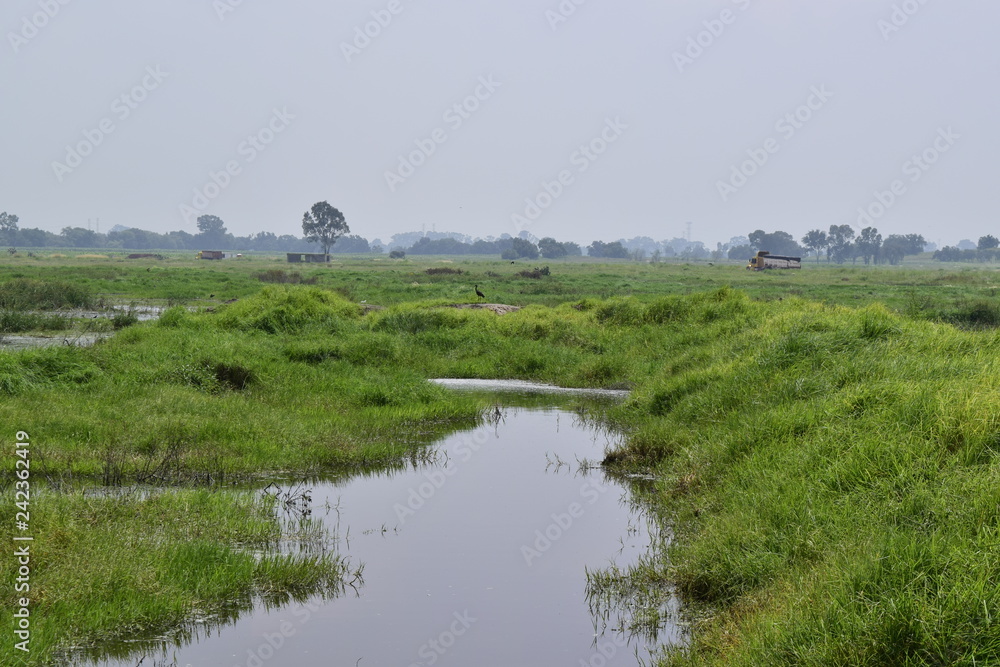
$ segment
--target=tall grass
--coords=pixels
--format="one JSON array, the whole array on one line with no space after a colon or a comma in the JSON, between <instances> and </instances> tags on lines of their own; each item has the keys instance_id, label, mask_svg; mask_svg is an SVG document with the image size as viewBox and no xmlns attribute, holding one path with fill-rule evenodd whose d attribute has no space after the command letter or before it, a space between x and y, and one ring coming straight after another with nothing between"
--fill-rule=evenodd
<instances>
[{"instance_id":1,"label":"tall grass","mask_svg":"<svg viewBox=\"0 0 1000 667\"><path fill-rule=\"evenodd\" d=\"M0 284L0 309L19 310L26 310L30 309L47 310L62 308L84 308L92 306L92 299L89 291L74 282L54 280L40 280L25 278L16 278Z\"/></svg>"}]
</instances>

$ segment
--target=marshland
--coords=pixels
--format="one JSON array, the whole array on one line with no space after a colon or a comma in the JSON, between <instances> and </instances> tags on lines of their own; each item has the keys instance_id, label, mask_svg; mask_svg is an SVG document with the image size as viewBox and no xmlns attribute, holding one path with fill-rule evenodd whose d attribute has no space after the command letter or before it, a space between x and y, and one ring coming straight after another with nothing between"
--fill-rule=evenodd
<instances>
[{"instance_id":1,"label":"marshland","mask_svg":"<svg viewBox=\"0 0 1000 667\"><path fill-rule=\"evenodd\" d=\"M58 339L56 346L0 351L0 412L6 425L10 470L18 431L29 437L31 656L12 655L9 664L192 662L180 653L227 632L238 639L224 658L243 665L281 614L343 615L321 631L329 643L346 644L370 594L389 613L448 586L448 570L419 582L420 569L383 566L365 543L403 545L392 557L493 569L486 552L451 546L473 531L511 551L518 566L496 576L514 591L525 591L525 560L556 562L534 588L546 603L574 617L572 665L616 641L618 664L987 664L1000 652L1000 565L998 463L1000 448L1000 274L992 267L910 261L900 266L837 266L808 262L801 271L747 272L740 263L547 260L545 265L434 257L394 260L350 256L318 267L295 267L267 255L204 263L179 255L140 259L52 256L13 256L0 267L0 335ZM402 661L457 660L485 634L500 645L546 644L547 627L526 638L483 596L481 619L468 627L451 620L412 636L370 631L372 646L402 642ZM429 379L525 380L563 387L628 391L619 400L457 391ZM559 525L583 484L615 486L608 517L574 532ZM479 487L448 513L438 493L416 511L405 499L434 471L457 465L445 491ZM509 428L519 443L541 433L536 447L495 446L463 468L460 446L477 433L500 434ZM17 536L14 474L0 480L10 510L0 517L4 535ZM342 526L339 515L378 502L405 508ZM407 508L435 527L409 552L399 534L414 535ZM5 627L14 628L20 594L8 585L1 591ZM452 631L455 650L421 655L422 643ZM17 580L19 562L9 547L0 558L4 582ZM477 302L476 284L487 302L520 307L509 312L453 307ZM281 664L293 654L291 635L265 664ZM557 445L563 429L584 432L581 444ZM567 540L535 541L554 521ZM73 343L82 334L100 334L91 345ZM393 572L411 577L388 590ZM542 501L537 484L558 493ZM462 613L460 601L437 608Z\"/></svg>"}]
</instances>

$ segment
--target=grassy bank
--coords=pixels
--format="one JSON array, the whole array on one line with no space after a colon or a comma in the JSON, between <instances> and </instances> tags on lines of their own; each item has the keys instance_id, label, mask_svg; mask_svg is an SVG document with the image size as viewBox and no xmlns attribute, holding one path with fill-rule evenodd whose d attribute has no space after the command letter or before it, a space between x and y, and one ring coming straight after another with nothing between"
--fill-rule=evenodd
<instances>
[{"instance_id":1,"label":"grassy bank","mask_svg":"<svg viewBox=\"0 0 1000 667\"><path fill-rule=\"evenodd\" d=\"M672 656L671 664L777 664L873 665L896 664L986 664L1000 653L1000 628L993 620L1000 609L1000 542L998 538L1000 416L997 373L1000 338L995 331L973 333L897 316L878 306L856 311L797 301L766 305L754 303L737 293L670 309L668 338L674 341L658 372L642 385L618 419L633 432L628 446L608 460L653 463L660 474L660 505L670 516L676 537L660 569L701 616L688 651ZM618 322L637 331L647 328L665 312L655 305L636 309Z\"/></svg>"},{"instance_id":2,"label":"grassy bank","mask_svg":"<svg viewBox=\"0 0 1000 667\"><path fill-rule=\"evenodd\" d=\"M93 348L57 348L0 355L0 417L33 435L32 479L69 479L113 486L141 483L182 489L163 496L101 500L121 509L95 515L86 496L50 494L38 498L38 534L69 532L55 517L65 515L78 533L38 559L39 616L53 617L51 646L106 637L99 605L130 608L127 598L100 600L88 595L90 570L61 565L84 562L88 530L122 542L108 553L121 553L155 522L150 502L228 504L219 484L280 474L298 476L397 463L440 434L474 425L484 406L424 382L431 377L521 378L573 386L633 388L632 398L608 417L629 436L626 447L609 455L607 465L656 471L656 491L645 497L670 523L677 537L663 559L643 564L631 578L634 588L676 584L697 621L690 650L669 657L677 664L931 664L983 661L997 652L998 575L996 457L1000 447L1000 402L997 392L1000 338L984 315L1000 308L990 292L993 271L950 273L837 268L759 275L735 266L666 266L562 264L544 278L524 278L498 263L449 263L463 273L425 273L443 263L377 266L369 264L317 268L315 286L273 284L254 278L265 263L224 266L241 298L194 312L176 305L157 322L136 324ZM305 570L251 572L239 547L279 530L265 509L248 507L232 519L241 528L201 534L194 519L156 541L164 547L201 550L189 570L211 582L231 578L247 590L281 589L301 577L310 591L330 587L337 563L307 564ZM233 596L232 590L207 584L142 586L170 579L175 551L153 551L121 589L150 596L143 627L164 627ZM472 282L488 290L488 299L525 306L511 314L451 307L470 299ZM229 294L191 267L177 267L176 275L219 299ZM124 280L144 281L149 268L125 274ZM5 577L17 568L6 555L0 561ZM390 307L366 313L361 299ZM890 307L871 302L891 290ZM12 593L3 593L5 610L13 607ZM156 289L171 291L169 274ZM945 301L951 288L961 300Z\"/></svg>"}]
</instances>

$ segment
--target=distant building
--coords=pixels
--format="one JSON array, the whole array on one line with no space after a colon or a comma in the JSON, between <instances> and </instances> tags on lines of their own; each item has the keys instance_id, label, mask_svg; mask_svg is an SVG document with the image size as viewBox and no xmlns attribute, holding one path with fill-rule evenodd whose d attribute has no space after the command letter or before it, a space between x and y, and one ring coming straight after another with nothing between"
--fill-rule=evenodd
<instances>
[{"instance_id":1,"label":"distant building","mask_svg":"<svg viewBox=\"0 0 1000 667\"><path fill-rule=\"evenodd\" d=\"M331 260L331 254L313 253L287 253L287 261L290 263L329 263Z\"/></svg>"}]
</instances>

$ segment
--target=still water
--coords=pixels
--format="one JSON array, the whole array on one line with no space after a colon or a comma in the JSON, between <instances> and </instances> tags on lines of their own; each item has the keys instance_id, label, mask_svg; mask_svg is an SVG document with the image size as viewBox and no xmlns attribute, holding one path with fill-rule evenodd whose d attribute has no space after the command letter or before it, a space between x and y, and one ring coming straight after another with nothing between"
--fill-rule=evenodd
<instances>
[{"instance_id":1,"label":"still water","mask_svg":"<svg viewBox=\"0 0 1000 667\"><path fill-rule=\"evenodd\" d=\"M189 632L182 642L167 640L155 651L146 651L145 665L276 667L345 666L573 666L636 665L647 661L657 645L680 641L679 629L667 623L651 636L626 631L628 611L597 607L588 595L587 571L633 564L661 537L631 496L643 482L611 478L597 465L617 437L567 409L511 407L508 399L494 409L491 422L473 430L454 434L433 445L427 460L400 470L340 480L310 483L313 519L325 521L334 547L356 567L363 564L363 578L336 600L317 599L270 609L258 607L233 620ZM126 660L90 664L135 666L141 653ZM670 613L674 604L668 597L662 611Z\"/></svg>"}]
</instances>

